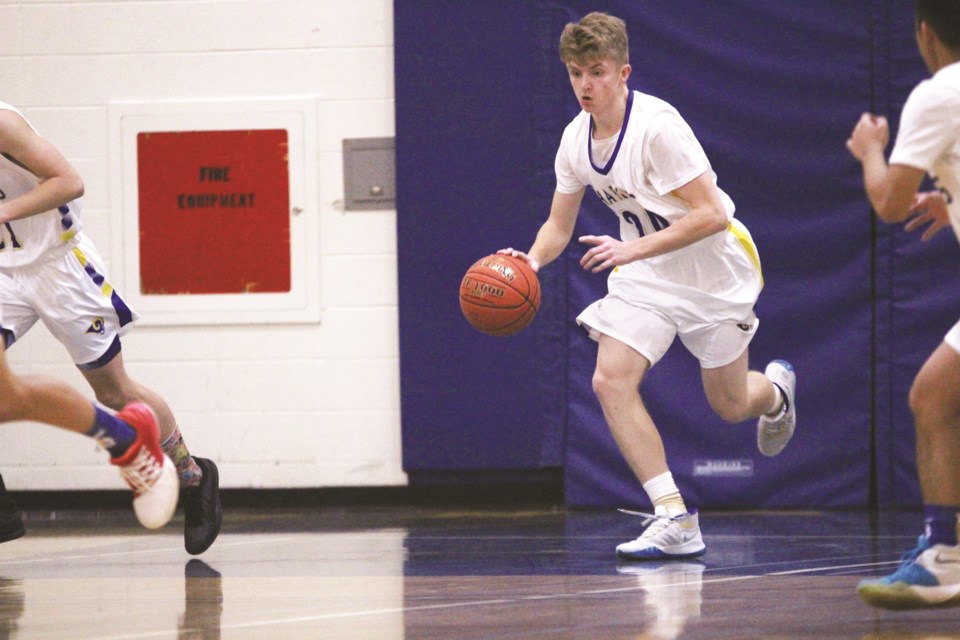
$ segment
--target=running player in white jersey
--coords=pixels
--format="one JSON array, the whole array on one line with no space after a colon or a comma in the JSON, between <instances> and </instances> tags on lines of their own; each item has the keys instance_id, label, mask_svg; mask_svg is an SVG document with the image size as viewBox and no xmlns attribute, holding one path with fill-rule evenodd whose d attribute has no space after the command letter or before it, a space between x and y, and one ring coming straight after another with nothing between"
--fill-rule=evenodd
<instances>
[{"instance_id":1,"label":"running player in white jersey","mask_svg":"<svg viewBox=\"0 0 960 640\"><path fill-rule=\"evenodd\" d=\"M879 218L888 223L907 221L908 231L925 226L924 241L949 224L960 238L960 3L956 0L918 0L916 4L917 41L922 56L933 77L920 83L910 95L902 111L899 132L887 165L884 155L889 139L889 127L886 119L865 112L847 142L848 149L862 163L865 191ZM858 593L871 605L893 609L950 606L960 606L960 547L957 542L960 512L960 322L956 323L922 367L912 385L909 400L915 422L917 467L924 504L925 530L914 549L894 573L881 579L861 581ZM926 173L935 179L936 191L918 193Z\"/></svg>"},{"instance_id":2,"label":"running player in white jersey","mask_svg":"<svg viewBox=\"0 0 960 640\"><path fill-rule=\"evenodd\" d=\"M555 163L557 183L550 214L529 251L501 250L524 258L536 269L556 259L570 242L584 192L589 186L619 219L620 238L594 234L578 238L587 248L580 265L595 273L610 269L607 295L584 310L577 320L599 344L593 386L616 442L655 508L640 538L617 546L617 555L628 559L649 560L697 557L705 551L696 510L688 510L668 467L662 441L638 391L647 370L657 363L677 336L700 362L704 390L713 410L730 424L758 417L758 446L763 455L776 456L791 439L796 425L795 374L789 362L774 360L764 374L748 370L748 346L759 324L752 310L763 285L758 254L747 229L733 218L734 204L716 185L716 176L691 129L674 108L662 100L627 88L630 71L626 25L620 18L596 12L566 26L560 40L560 53L582 111L565 129Z\"/></svg>"},{"instance_id":3,"label":"running player in white jersey","mask_svg":"<svg viewBox=\"0 0 960 640\"><path fill-rule=\"evenodd\" d=\"M170 408L159 395L130 378L124 368L120 337L137 317L110 284L99 253L83 232L79 214L83 183L76 171L50 143L43 139L16 108L0 102L0 300L3 310L3 335L6 348L21 339L39 319L66 348L100 402L116 410L135 400L151 407L159 422L161 447L174 462L181 487L185 519L185 547L190 554L200 554L212 544L218 534L221 522L218 471L213 461L190 456Z\"/></svg>"}]
</instances>

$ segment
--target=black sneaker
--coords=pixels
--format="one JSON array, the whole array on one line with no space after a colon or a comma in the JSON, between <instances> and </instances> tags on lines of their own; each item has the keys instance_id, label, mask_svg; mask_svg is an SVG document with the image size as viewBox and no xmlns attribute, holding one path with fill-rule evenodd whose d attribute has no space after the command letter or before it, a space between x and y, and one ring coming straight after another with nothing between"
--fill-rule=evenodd
<instances>
[{"instance_id":1,"label":"black sneaker","mask_svg":"<svg viewBox=\"0 0 960 640\"><path fill-rule=\"evenodd\" d=\"M0 476L0 543L16 539L25 535L25 527L20 513L16 505L9 496L3 483L2 476Z\"/></svg>"},{"instance_id":2,"label":"black sneaker","mask_svg":"<svg viewBox=\"0 0 960 640\"><path fill-rule=\"evenodd\" d=\"M194 456L194 460L202 471L201 483L197 486L184 488L181 499L184 509L185 522L184 533L185 549L192 555L201 554L211 546L219 534L222 517L221 504L219 494L219 482L218 469L213 461Z\"/></svg>"}]
</instances>

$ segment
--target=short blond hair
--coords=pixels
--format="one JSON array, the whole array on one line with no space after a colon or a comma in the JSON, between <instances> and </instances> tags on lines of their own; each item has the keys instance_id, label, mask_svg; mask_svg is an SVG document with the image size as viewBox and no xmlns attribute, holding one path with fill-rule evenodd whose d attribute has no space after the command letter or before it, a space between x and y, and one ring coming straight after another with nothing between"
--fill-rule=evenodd
<instances>
[{"instance_id":1,"label":"short blond hair","mask_svg":"<svg viewBox=\"0 0 960 640\"><path fill-rule=\"evenodd\" d=\"M601 12L592 12L583 17L579 22L567 24L561 34L559 51L561 60L566 64L571 62L582 63L608 59L620 65L628 64L629 60L628 38L625 22L620 18Z\"/></svg>"}]
</instances>

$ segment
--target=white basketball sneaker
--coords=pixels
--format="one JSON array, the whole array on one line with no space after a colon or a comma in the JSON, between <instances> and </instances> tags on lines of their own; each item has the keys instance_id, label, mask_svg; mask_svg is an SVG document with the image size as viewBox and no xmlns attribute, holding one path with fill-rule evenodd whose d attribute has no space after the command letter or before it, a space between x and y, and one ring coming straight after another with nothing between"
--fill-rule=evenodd
<instances>
[{"instance_id":1,"label":"white basketball sneaker","mask_svg":"<svg viewBox=\"0 0 960 640\"><path fill-rule=\"evenodd\" d=\"M657 506L654 515L622 510L623 512L644 517L644 523L647 527L638 539L616 546L616 552L619 557L634 560L688 559L700 556L705 552L705 547L698 524L698 512L695 510L675 516L668 515L666 508Z\"/></svg>"},{"instance_id":2,"label":"white basketball sneaker","mask_svg":"<svg viewBox=\"0 0 960 640\"><path fill-rule=\"evenodd\" d=\"M761 416L758 420L757 427L757 442L760 452L766 456L776 456L784 449L794 434L796 423L796 374L791 364L783 360L774 360L767 365L765 372L765 376L781 389L784 395L784 406L776 417Z\"/></svg>"},{"instance_id":3,"label":"white basketball sneaker","mask_svg":"<svg viewBox=\"0 0 960 640\"><path fill-rule=\"evenodd\" d=\"M162 450L159 443L158 424L156 416L149 406L140 402L130 402L116 416L131 426L138 434L137 438L127 451L118 458L112 458L111 463L119 467L123 478L133 492L133 507L136 517L143 526L149 529L159 528L167 524L174 514L179 496L179 481L174 464Z\"/></svg>"}]
</instances>

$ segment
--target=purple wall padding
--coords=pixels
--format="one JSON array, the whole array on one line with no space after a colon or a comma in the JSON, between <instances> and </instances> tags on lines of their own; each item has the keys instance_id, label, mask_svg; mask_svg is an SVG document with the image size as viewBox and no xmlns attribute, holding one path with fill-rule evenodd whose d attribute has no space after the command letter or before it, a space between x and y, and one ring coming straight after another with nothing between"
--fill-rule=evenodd
<instances>
[{"instance_id":1,"label":"purple wall padding","mask_svg":"<svg viewBox=\"0 0 960 640\"><path fill-rule=\"evenodd\" d=\"M923 74L912 36L912 3L877 0L861 3L701 2L641 3L619 0L602 7L629 22L633 87L671 101L691 124L759 248L767 284L756 309L762 324L750 350L752 366L761 370L772 357L791 360L799 375L799 430L790 448L773 460L757 453L754 424L727 425L711 412L704 397L697 362L677 343L643 384L644 398L662 433L673 472L690 504L707 507L834 507L915 504L917 493L906 391L917 368L960 312L960 302L945 283L956 265L957 247L948 230L922 248L916 238L876 223L862 190L861 171L843 144L861 112L871 110L896 118L908 91ZM555 184L552 166L561 131L577 109L556 49L562 25L597 7L586 1L453 3L397 0L394 7L396 59L399 301L404 469L411 473L564 468L567 500L571 506L644 506L647 500L616 449L590 385L597 347L572 322L581 309L605 292L605 277L584 273L577 262L583 250L574 242L563 257L540 272L545 302L535 324L513 339L489 338L467 327L456 305L460 275L472 261L502 246L528 247L546 215ZM588 193L575 235L617 232L613 215Z\"/></svg>"}]
</instances>

